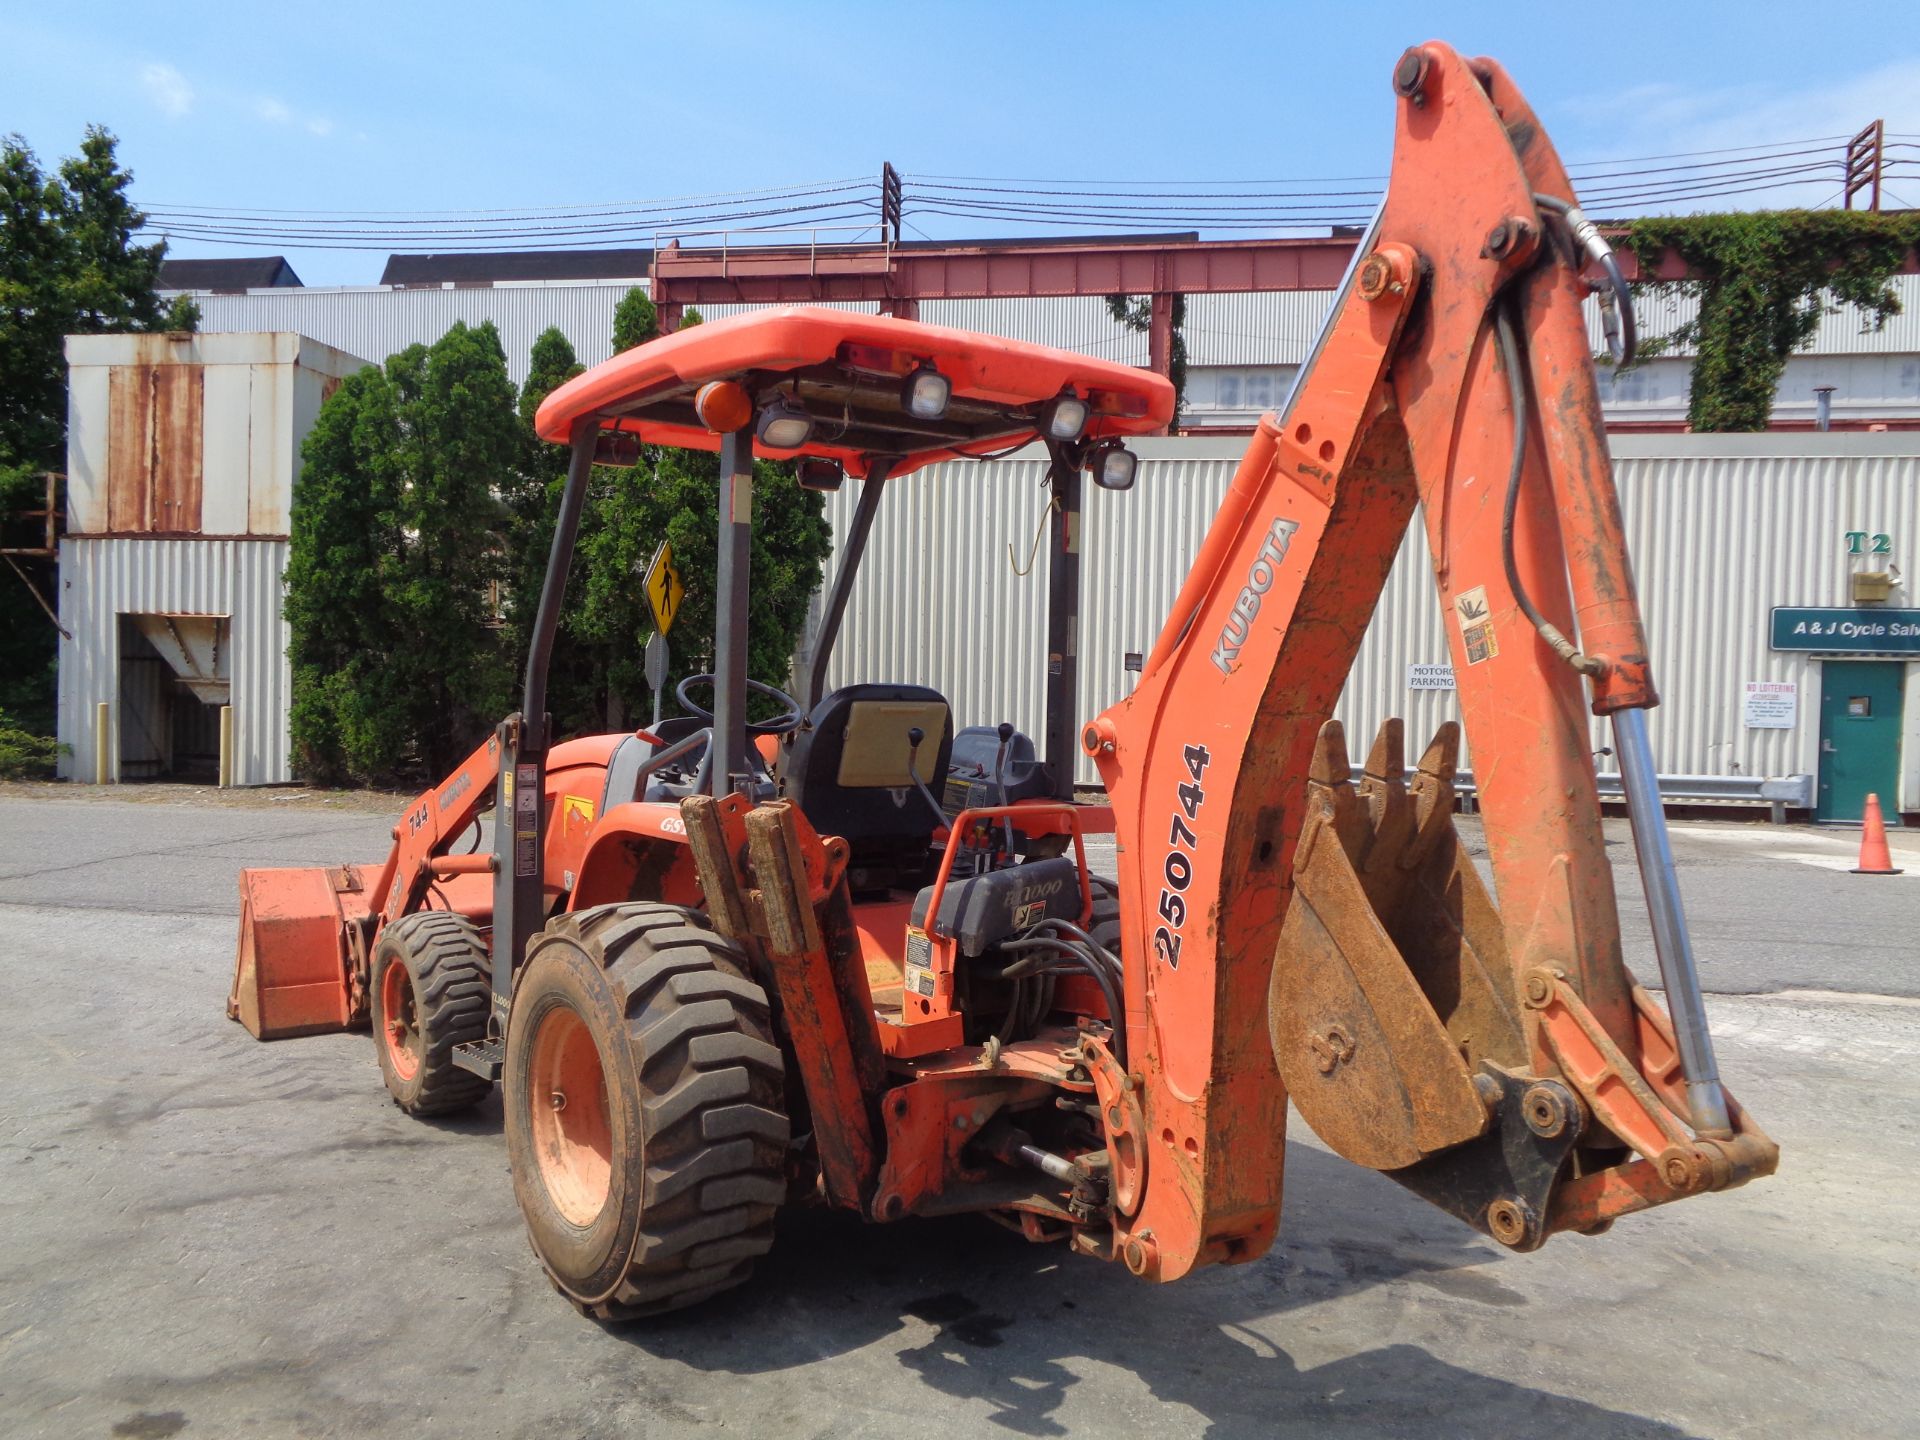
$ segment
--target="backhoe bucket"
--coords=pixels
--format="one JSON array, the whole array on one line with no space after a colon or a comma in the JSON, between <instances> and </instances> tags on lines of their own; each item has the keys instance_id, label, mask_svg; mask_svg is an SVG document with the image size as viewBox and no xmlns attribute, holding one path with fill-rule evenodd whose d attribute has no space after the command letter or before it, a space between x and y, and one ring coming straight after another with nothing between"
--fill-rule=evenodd
<instances>
[{"instance_id":1,"label":"backhoe bucket","mask_svg":"<svg viewBox=\"0 0 1920 1440\"><path fill-rule=\"evenodd\" d=\"M1276 1059L1291 1097L1316 1134L1349 1160L1381 1170L1399 1169L1483 1135L1493 1118L1476 1076L1484 1063L1519 1071L1527 1066L1528 1045L1502 928L1483 883L1455 833L1453 777L1459 750L1459 726L1444 723L1423 756L1409 792L1404 770L1401 720L1391 718L1381 727L1356 790L1338 721L1322 727L1309 776L1307 816L1295 858L1295 893L1285 918L1271 982L1269 1021Z\"/></svg>"},{"instance_id":2,"label":"backhoe bucket","mask_svg":"<svg viewBox=\"0 0 1920 1440\"><path fill-rule=\"evenodd\" d=\"M378 868L351 865L327 868L243 870L240 876L242 907L235 973L226 1011L260 1040L339 1031L366 1020L365 997L355 977L364 972L366 920L370 919L364 872Z\"/></svg>"}]
</instances>

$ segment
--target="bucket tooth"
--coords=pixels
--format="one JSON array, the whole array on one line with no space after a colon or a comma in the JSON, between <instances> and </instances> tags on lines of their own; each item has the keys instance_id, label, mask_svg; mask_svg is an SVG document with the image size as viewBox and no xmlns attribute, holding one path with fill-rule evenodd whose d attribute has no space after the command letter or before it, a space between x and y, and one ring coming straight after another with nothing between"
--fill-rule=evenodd
<instances>
[{"instance_id":1,"label":"bucket tooth","mask_svg":"<svg viewBox=\"0 0 1920 1440\"><path fill-rule=\"evenodd\" d=\"M1451 831L1456 799L1455 781L1459 754L1460 727L1456 721L1446 721L1439 727L1420 760L1412 786L1415 835L1401 857L1401 864L1409 869L1419 863L1445 832Z\"/></svg>"},{"instance_id":2,"label":"bucket tooth","mask_svg":"<svg viewBox=\"0 0 1920 1440\"><path fill-rule=\"evenodd\" d=\"M1367 814L1370 831L1364 852L1354 856L1364 886L1376 910L1385 913L1398 901L1401 888L1401 858L1414 832L1413 806L1405 781L1404 750L1404 722L1396 717L1385 720L1376 734L1359 786L1359 794Z\"/></svg>"},{"instance_id":3,"label":"bucket tooth","mask_svg":"<svg viewBox=\"0 0 1920 1440\"><path fill-rule=\"evenodd\" d=\"M1337 719L1324 722L1318 733L1309 772L1310 785L1326 786L1347 784L1351 778L1351 768L1344 738L1344 727Z\"/></svg>"},{"instance_id":4,"label":"bucket tooth","mask_svg":"<svg viewBox=\"0 0 1920 1440\"><path fill-rule=\"evenodd\" d=\"M1423 754L1409 791L1401 720L1381 725L1356 790L1338 723L1322 726L1309 776L1307 813L1295 864L1294 893L1283 924L1270 988L1269 1023L1277 1061L1296 1105L1321 1138L1346 1157L1378 1169L1395 1169L1478 1137L1490 1122L1472 1079L1481 1062L1522 1066L1528 1057L1499 917L1453 826L1453 777L1459 754L1459 727L1443 725Z\"/></svg>"}]
</instances>

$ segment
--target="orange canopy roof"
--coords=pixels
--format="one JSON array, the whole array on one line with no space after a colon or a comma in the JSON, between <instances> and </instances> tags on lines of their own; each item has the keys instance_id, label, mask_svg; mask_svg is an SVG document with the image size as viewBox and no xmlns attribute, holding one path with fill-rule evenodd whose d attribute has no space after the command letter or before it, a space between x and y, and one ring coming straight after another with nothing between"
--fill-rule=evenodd
<instances>
[{"instance_id":1,"label":"orange canopy roof","mask_svg":"<svg viewBox=\"0 0 1920 1440\"><path fill-rule=\"evenodd\" d=\"M800 450L770 450L756 443L755 453L774 458L814 455L839 461L855 476L864 476L877 459L896 475L945 458L996 452L1033 440L1039 406L1069 388L1091 404L1087 438L1154 432L1170 420L1175 402L1170 382L1150 371L991 335L821 307L783 307L753 311L675 332L617 355L552 391L537 412L536 429L548 441L567 442L576 423L597 416L602 428L634 434L647 443L715 450L721 437L700 424L691 405L697 387L714 380L738 380L761 402L775 393L805 406L816 419L813 438ZM952 383L947 415L933 422L909 419L898 405L900 381L929 362Z\"/></svg>"}]
</instances>

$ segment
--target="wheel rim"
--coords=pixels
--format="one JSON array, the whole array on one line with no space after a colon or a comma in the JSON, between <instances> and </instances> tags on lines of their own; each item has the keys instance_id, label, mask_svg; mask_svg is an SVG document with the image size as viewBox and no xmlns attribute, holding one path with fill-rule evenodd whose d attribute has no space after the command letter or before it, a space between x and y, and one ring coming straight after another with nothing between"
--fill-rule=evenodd
<instances>
[{"instance_id":1,"label":"wheel rim","mask_svg":"<svg viewBox=\"0 0 1920 1440\"><path fill-rule=\"evenodd\" d=\"M563 1004L546 1012L538 1021L531 1047L528 1094L529 1132L542 1183L556 1210L573 1226L588 1226L605 1206L610 1189L612 1143L604 1066L591 1033L579 1014Z\"/></svg>"},{"instance_id":2,"label":"wheel rim","mask_svg":"<svg viewBox=\"0 0 1920 1440\"><path fill-rule=\"evenodd\" d=\"M421 1068L424 1043L419 1023L414 986L405 965L397 961L388 965L383 974L381 985L381 1008L387 1056L396 1074L402 1080L411 1080Z\"/></svg>"}]
</instances>

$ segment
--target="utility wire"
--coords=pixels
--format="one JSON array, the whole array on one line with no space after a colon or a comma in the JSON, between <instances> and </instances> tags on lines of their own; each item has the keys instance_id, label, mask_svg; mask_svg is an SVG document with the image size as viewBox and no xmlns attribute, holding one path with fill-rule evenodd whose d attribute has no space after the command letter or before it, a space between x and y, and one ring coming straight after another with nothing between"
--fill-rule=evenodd
<instances>
[{"instance_id":1,"label":"utility wire","mask_svg":"<svg viewBox=\"0 0 1920 1440\"><path fill-rule=\"evenodd\" d=\"M152 231L171 238L237 246L279 244L295 248L476 253L528 245L559 250L637 244L733 232L762 235L874 224L881 208L873 180L850 177L771 187L619 202L499 209L394 211L277 209L168 204L145 206ZM1278 181L1017 179L908 172L901 222L928 239L907 215L1062 229L1210 228L1251 233L1314 230L1365 224L1384 194L1385 176L1354 176ZM1845 174L1838 136L1585 162L1569 167L1577 191L1589 211L1618 214L1831 183ZM1881 180L1920 174L1920 138L1896 134L1882 149Z\"/></svg>"}]
</instances>

